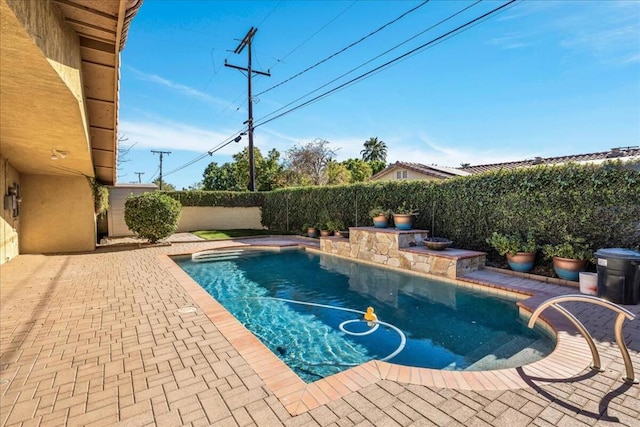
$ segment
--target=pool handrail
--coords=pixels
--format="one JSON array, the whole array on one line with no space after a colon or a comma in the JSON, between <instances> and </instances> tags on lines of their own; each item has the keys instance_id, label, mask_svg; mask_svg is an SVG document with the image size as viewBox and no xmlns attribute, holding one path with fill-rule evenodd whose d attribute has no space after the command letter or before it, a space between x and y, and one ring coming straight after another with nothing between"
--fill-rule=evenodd
<instances>
[{"instance_id":1,"label":"pool handrail","mask_svg":"<svg viewBox=\"0 0 640 427\"><path fill-rule=\"evenodd\" d=\"M618 313L614 326L615 339L624 361L626 373L626 377L623 378L626 383L637 384L638 382L635 378L631 359L622 334L622 330L624 319L635 320L635 314L620 306L604 299L593 296L586 295L570 294L550 298L539 305L530 317L528 324L528 328L533 328L539 316L546 308L551 307L555 309L566 317L578 330L583 336L587 342L591 351L593 360L592 369L602 372L601 364L599 354L592 337L583 324L571 313L565 308L557 304L564 302L586 302L608 308Z\"/></svg>"}]
</instances>

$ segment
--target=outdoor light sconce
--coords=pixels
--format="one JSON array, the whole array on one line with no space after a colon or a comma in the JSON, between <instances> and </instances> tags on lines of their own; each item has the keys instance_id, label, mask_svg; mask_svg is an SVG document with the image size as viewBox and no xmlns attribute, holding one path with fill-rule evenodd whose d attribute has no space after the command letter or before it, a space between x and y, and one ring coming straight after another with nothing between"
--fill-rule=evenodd
<instances>
[{"instance_id":1,"label":"outdoor light sconce","mask_svg":"<svg viewBox=\"0 0 640 427\"><path fill-rule=\"evenodd\" d=\"M21 204L20 191L19 184L15 183L14 182L13 186L8 188L7 193L4 197L4 209L12 211L12 217L15 218L19 216L20 202Z\"/></svg>"},{"instance_id":2,"label":"outdoor light sconce","mask_svg":"<svg viewBox=\"0 0 640 427\"><path fill-rule=\"evenodd\" d=\"M63 151L55 150L57 149L52 149L52 151L51 160L55 160L62 159L66 158L67 153Z\"/></svg>"}]
</instances>

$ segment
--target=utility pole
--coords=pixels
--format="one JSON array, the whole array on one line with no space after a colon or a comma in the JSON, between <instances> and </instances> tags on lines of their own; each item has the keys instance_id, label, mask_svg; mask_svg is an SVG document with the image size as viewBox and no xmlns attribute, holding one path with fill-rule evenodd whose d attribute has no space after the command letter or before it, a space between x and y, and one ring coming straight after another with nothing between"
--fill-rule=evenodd
<instances>
[{"instance_id":1,"label":"utility pole","mask_svg":"<svg viewBox=\"0 0 640 427\"><path fill-rule=\"evenodd\" d=\"M145 172L134 172L134 174L138 175L139 184L140 182L141 184L141 175L145 174L143 173Z\"/></svg>"},{"instance_id":2,"label":"utility pole","mask_svg":"<svg viewBox=\"0 0 640 427\"><path fill-rule=\"evenodd\" d=\"M168 151L160 151L152 150L150 151L154 154L159 154L159 190L162 190L162 179L163 173L162 175L163 160L163 156L164 154L169 155L172 153Z\"/></svg>"},{"instance_id":3,"label":"utility pole","mask_svg":"<svg viewBox=\"0 0 640 427\"><path fill-rule=\"evenodd\" d=\"M253 73L268 76L270 76L269 71L265 72L254 70L252 68L252 54L251 46L252 40L258 29L252 26L234 51L235 54L240 54L246 45L248 48L248 64L246 68L228 64L225 59L225 66L247 72L248 84L248 119L245 123L248 125L249 163L249 190L253 192L255 189L255 167L254 163L253 126L253 110L252 87L252 77Z\"/></svg>"}]
</instances>

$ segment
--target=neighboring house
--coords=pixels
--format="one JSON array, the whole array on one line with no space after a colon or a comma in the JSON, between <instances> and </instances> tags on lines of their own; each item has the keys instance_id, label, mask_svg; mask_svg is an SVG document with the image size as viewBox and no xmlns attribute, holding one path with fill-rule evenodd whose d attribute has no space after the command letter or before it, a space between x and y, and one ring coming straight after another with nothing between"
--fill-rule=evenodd
<instances>
[{"instance_id":1,"label":"neighboring house","mask_svg":"<svg viewBox=\"0 0 640 427\"><path fill-rule=\"evenodd\" d=\"M592 163L596 164L614 160L628 161L633 160L640 160L640 147L616 147L608 151L593 153L571 155L545 158L539 157L529 160L491 164L468 166L460 168L461 171L465 171L472 174L476 174L489 171L505 169L511 169L527 167L532 167L540 165L559 165L569 163Z\"/></svg>"},{"instance_id":2,"label":"neighboring house","mask_svg":"<svg viewBox=\"0 0 640 427\"><path fill-rule=\"evenodd\" d=\"M459 176L466 176L494 170L530 167L541 165L559 165L571 162L576 163L600 163L613 160L629 161L634 160L640 161L640 147L619 147L603 152L591 153L545 158L539 157L529 160L470 166L466 166L459 168L450 168L433 165L426 165L399 161L391 165L373 176L369 179L375 181L392 180L441 180Z\"/></svg>"},{"instance_id":3,"label":"neighboring house","mask_svg":"<svg viewBox=\"0 0 640 427\"><path fill-rule=\"evenodd\" d=\"M44 253L94 250L96 241L96 223L92 193L86 177L94 177L103 184L114 185L116 180L117 130L120 53L124 46L129 25L143 0L0 0L0 186L4 195L0 225L0 263L4 263L20 253Z\"/></svg>"},{"instance_id":4,"label":"neighboring house","mask_svg":"<svg viewBox=\"0 0 640 427\"><path fill-rule=\"evenodd\" d=\"M371 177L369 180L376 181L403 180L442 180L457 176L466 176L471 174L468 172L453 168L444 167L433 165L427 165L416 163L402 162L398 162L391 164L381 171Z\"/></svg>"}]
</instances>

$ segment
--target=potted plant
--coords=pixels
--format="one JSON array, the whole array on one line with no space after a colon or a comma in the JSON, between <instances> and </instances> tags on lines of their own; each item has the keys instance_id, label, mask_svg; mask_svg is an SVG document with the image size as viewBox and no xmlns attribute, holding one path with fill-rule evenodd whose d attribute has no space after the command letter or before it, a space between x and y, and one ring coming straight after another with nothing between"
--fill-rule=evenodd
<instances>
[{"instance_id":1,"label":"potted plant","mask_svg":"<svg viewBox=\"0 0 640 427\"><path fill-rule=\"evenodd\" d=\"M393 218L394 224L397 229L404 230L410 230L413 224L414 218L419 212L413 208L413 206L405 204L407 203L403 201L403 204L397 207L393 212Z\"/></svg>"},{"instance_id":2,"label":"potted plant","mask_svg":"<svg viewBox=\"0 0 640 427\"><path fill-rule=\"evenodd\" d=\"M348 231L343 230L345 227L343 222L342 221L338 219L339 220L332 220L327 222L328 229L334 233L334 235L342 237L348 237Z\"/></svg>"},{"instance_id":3,"label":"potted plant","mask_svg":"<svg viewBox=\"0 0 640 427\"><path fill-rule=\"evenodd\" d=\"M385 210L380 207L375 207L369 211L369 215L373 220L375 227L380 228L386 228L388 225L388 220L391 214L391 210Z\"/></svg>"},{"instance_id":4,"label":"potted plant","mask_svg":"<svg viewBox=\"0 0 640 427\"><path fill-rule=\"evenodd\" d=\"M305 223L302 227L302 231L307 233L308 237L316 238L319 234L319 230L312 224Z\"/></svg>"},{"instance_id":5,"label":"potted plant","mask_svg":"<svg viewBox=\"0 0 640 427\"><path fill-rule=\"evenodd\" d=\"M506 257L508 265L512 270L520 272L526 272L532 269L535 261L535 254L538 247L533 233L528 233L525 239L519 233L509 234L502 234L495 231L491 237L487 238L486 242L492 246L499 254Z\"/></svg>"},{"instance_id":6,"label":"potted plant","mask_svg":"<svg viewBox=\"0 0 640 427\"><path fill-rule=\"evenodd\" d=\"M587 262L593 258L592 251L584 238L576 237L570 235L566 235L561 243L554 245L548 244L543 246L543 252L546 258L551 258L553 261L553 266L556 273L562 280L579 281L579 273L585 271Z\"/></svg>"},{"instance_id":7,"label":"potted plant","mask_svg":"<svg viewBox=\"0 0 640 427\"><path fill-rule=\"evenodd\" d=\"M333 233L333 231L329 230L329 227L328 222L321 222L323 221L316 223L315 226L319 231L320 229L320 236L322 237L331 236Z\"/></svg>"}]
</instances>

